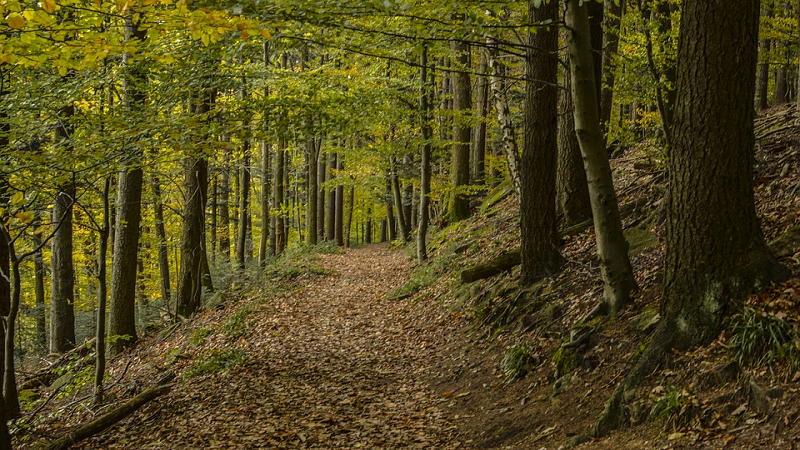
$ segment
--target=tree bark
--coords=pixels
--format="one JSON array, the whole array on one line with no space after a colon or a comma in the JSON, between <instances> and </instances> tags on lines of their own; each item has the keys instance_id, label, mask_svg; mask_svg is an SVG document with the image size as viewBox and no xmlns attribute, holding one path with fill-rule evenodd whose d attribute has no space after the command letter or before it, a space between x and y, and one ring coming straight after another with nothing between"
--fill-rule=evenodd
<instances>
[{"instance_id":1,"label":"tree bark","mask_svg":"<svg viewBox=\"0 0 800 450\"><path fill-rule=\"evenodd\" d=\"M487 127L486 120L489 108L489 91L488 72L487 51L484 49L479 49L479 56L478 71L481 75L478 76L476 91L476 113L477 124L475 125L474 134L472 141L472 153L471 157L472 167L472 183L476 185L483 185L485 180L485 162Z\"/></svg>"},{"instance_id":2,"label":"tree bark","mask_svg":"<svg viewBox=\"0 0 800 450\"><path fill-rule=\"evenodd\" d=\"M98 406L103 403L103 384L106 362L106 344L105 339L106 335L107 273L106 261L110 228L110 206L109 193L111 185L111 179L107 178L105 182L102 199L103 205L103 220L99 235L97 262L98 266L97 279L98 283L97 298L98 303L97 314L97 323L95 341L96 345L94 391L93 405Z\"/></svg>"},{"instance_id":3,"label":"tree bark","mask_svg":"<svg viewBox=\"0 0 800 450\"><path fill-rule=\"evenodd\" d=\"M223 160L220 169L219 198L218 209L219 207L219 228L217 231L219 238L219 252L222 258L222 262L226 264L230 262L230 207L231 199L230 166L229 168L230 157L229 152L225 150L223 156ZM223 135L222 140L227 141L227 137Z\"/></svg>"},{"instance_id":4,"label":"tree bark","mask_svg":"<svg viewBox=\"0 0 800 450\"><path fill-rule=\"evenodd\" d=\"M317 236L318 240L325 241L326 209L325 207L326 197L325 185L327 173L326 154L320 151L317 166L317 184L318 188L317 193L317 202L316 206L317 210ZM321 140L318 144L321 145Z\"/></svg>"},{"instance_id":5,"label":"tree bark","mask_svg":"<svg viewBox=\"0 0 800 450\"><path fill-rule=\"evenodd\" d=\"M525 120L525 143L521 159L521 191L520 200L521 264L520 284L530 285L544 277L556 272L563 263L559 248L560 244L557 227L555 195L556 191L557 121L557 96L558 28L553 26L538 26L535 32L529 33L526 55L526 75L524 108ZM528 15L532 26L546 22L555 23L558 18L558 2L538 3L530 1Z\"/></svg>"},{"instance_id":6,"label":"tree bark","mask_svg":"<svg viewBox=\"0 0 800 450\"><path fill-rule=\"evenodd\" d=\"M662 303L662 313L676 329L672 331L677 347L682 348L707 342L716 337L724 319L740 307L742 301L754 286L764 286L785 273L767 249L755 211L753 188L753 156L754 140L752 115L758 42L758 2L742 0L710 1L686 0L681 21L681 38L679 46L678 95L675 128L675 145L668 163L669 179L664 293ZM718 122L718 117L726 117L724 123Z\"/></svg>"},{"instance_id":7,"label":"tree bark","mask_svg":"<svg viewBox=\"0 0 800 450\"><path fill-rule=\"evenodd\" d=\"M307 163L307 171L306 175L307 185L306 216L306 245L317 245L318 221L317 211L318 193L318 186L317 178L319 153L315 143L316 139L312 133L312 126L309 119L306 132L305 154Z\"/></svg>"},{"instance_id":8,"label":"tree bark","mask_svg":"<svg viewBox=\"0 0 800 450\"><path fill-rule=\"evenodd\" d=\"M342 247L345 245L344 238L344 187L342 184L338 184L336 188L335 209L335 238L338 246ZM344 169L343 162L343 155L339 154L337 158L337 176L338 178Z\"/></svg>"},{"instance_id":9,"label":"tree bark","mask_svg":"<svg viewBox=\"0 0 800 450\"><path fill-rule=\"evenodd\" d=\"M574 106L574 117L576 132L584 161L593 213L597 243L597 250L604 282L604 291L603 300L606 310L613 315L630 302L630 294L636 287L628 254L628 245L622 233L622 226L608 158L606 151L597 108L591 48L589 37L589 24L585 5L578 6L579 0L568 0L566 18L567 25L572 31L568 35L568 50L570 62L571 82L571 90Z\"/></svg>"},{"instance_id":10,"label":"tree bark","mask_svg":"<svg viewBox=\"0 0 800 450\"><path fill-rule=\"evenodd\" d=\"M161 196L160 180L155 176L151 176L150 181L153 198L153 203L156 238L158 247L158 256L160 276L161 296L165 305L170 305L171 296L170 275L167 240L164 221L163 204Z\"/></svg>"},{"instance_id":11,"label":"tree bark","mask_svg":"<svg viewBox=\"0 0 800 450\"><path fill-rule=\"evenodd\" d=\"M43 352L47 350L48 345L47 336L46 318L45 277L46 272L44 265L42 246L42 239L40 234L34 234L32 239L34 248L39 248L34 255L35 285L34 289L35 297L35 310L34 314L36 323L35 334L35 344L37 348ZM34 219L37 224L41 224L41 212L37 210ZM0 233L0 247L4 245L4 237ZM2 268L3 273L7 274L9 270ZM0 253L0 260L3 259L2 253ZM0 283L5 283L3 279Z\"/></svg>"},{"instance_id":12,"label":"tree bark","mask_svg":"<svg viewBox=\"0 0 800 450\"><path fill-rule=\"evenodd\" d=\"M284 138L279 138L276 153L276 159L274 171L274 177L273 206L276 211L275 237L276 245L275 255L278 256L282 254L286 246L285 215L284 211L285 207L284 202L284 176L285 142Z\"/></svg>"},{"instance_id":13,"label":"tree bark","mask_svg":"<svg viewBox=\"0 0 800 450\"><path fill-rule=\"evenodd\" d=\"M188 156L184 162L184 208L182 218L181 251L181 260L176 303L176 314L183 317L188 317L193 313L198 310L201 304L203 271L202 266L202 253L204 249L203 237L204 217L203 210L205 203L206 193L203 188L204 183L203 178L207 176L207 167L204 158L195 156Z\"/></svg>"},{"instance_id":14,"label":"tree bark","mask_svg":"<svg viewBox=\"0 0 800 450\"><path fill-rule=\"evenodd\" d=\"M428 63L427 58L428 46L424 43L420 59L420 92L421 132L423 141L421 157L419 220L417 239L417 259L421 262L427 259L426 239L429 222L429 208L431 184L431 166L432 144L431 113L429 91L427 68Z\"/></svg>"},{"instance_id":15,"label":"tree bark","mask_svg":"<svg viewBox=\"0 0 800 450\"><path fill-rule=\"evenodd\" d=\"M468 73L469 67L469 45L466 41L458 40L452 40L451 45L454 60L460 72L453 74L453 101L456 118L453 123L453 140L451 168L451 185L452 191L448 204L448 218L452 223L468 218L470 214L469 197L464 188L469 185L470 167L470 151L471 127L465 121L463 115L469 114L471 110L470 77Z\"/></svg>"},{"instance_id":16,"label":"tree bark","mask_svg":"<svg viewBox=\"0 0 800 450\"><path fill-rule=\"evenodd\" d=\"M60 186L57 191L52 210L52 220L54 233L51 244L51 265L52 281L51 285L50 334L50 352L61 353L74 347L75 343L74 289L75 277L73 258L73 238L72 211L76 193L74 182L71 180ZM56 129L55 136L56 145L65 147L62 150L68 154L74 150L71 141L74 129L70 122L74 114L74 107L71 105L61 109L62 118Z\"/></svg>"},{"instance_id":17,"label":"tree bark","mask_svg":"<svg viewBox=\"0 0 800 450\"><path fill-rule=\"evenodd\" d=\"M515 129L512 121L507 99L505 82L504 78L505 74L505 68L500 62L497 57L497 49L489 39L489 66L491 71L490 82L490 88L495 104L495 108L502 135L503 148L510 178L515 191L519 198L521 192L520 169L520 159Z\"/></svg>"},{"instance_id":18,"label":"tree bark","mask_svg":"<svg viewBox=\"0 0 800 450\"><path fill-rule=\"evenodd\" d=\"M613 106L613 97L615 81L615 73L614 60L617 54L619 45L619 37L621 21L621 7L618 1L604 1L604 13L603 18L604 22L603 37L602 70L602 87L600 99L600 115L601 125L605 136L608 132Z\"/></svg>"},{"instance_id":19,"label":"tree bark","mask_svg":"<svg viewBox=\"0 0 800 450\"><path fill-rule=\"evenodd\" d=\"M401 193L399 176L397 172L397 165L395 157L391 155L390 160L390 166L392 190L394 195L394 202L396 206L399 230L399 234L404 242L408 242L410 238L410 225L409 221L410 217L407 216L403 200Z\"/></svg>"},{"instance_id":20,"label":"tree bark","mask_svg":"<svg viewBox=\"0 0 800 450\"><path fill-rule=\"evenodd\" d=\"M111 346L112 355L120 352L124 347L134 344L137 339L135 316L136 266L140 228L143 175L141 164L143 153L141 148L135 147L130 150L131 154L128 162L119 173L117 207L113 259L112 264L109 336L118 337ZM130 111L139 112L144 107L145 101L144 85L146 77L138 62L132 62L129 54L123 54L123 63L127 73L122 83L127 106ZM126 39L145 40L146 30L140 28L130 15L125 18Z\"/></svg>"},{"instance_id":21,"label":"tree bark","mask_svg":"<svg viewBox=\"0 0 800 450\"><path fill-rule=\"evenodd\" d=\"M336 188L333 184L335 177L335 173L337 166L337 153L328 153L328 180L329 187L327 191L326 224L326 239L333 242L336 238Z\"/></svg>"},{"instance_id":22,"label":"tree bark","mask_svg":"<svg viewBox=\"0 0 800 450\"><path fill-rule=\"evenodd\" d=\"M351 185L349 189L348 214L345 233L345 247L350 248L351 244L352 225L354 209L355 191L354 186Z\"/></svg>"},{"instance_id":23,"label":"tree bark","mask_svg":"<svg viewBox=\"0 0 800 450\"><path fill-rule=\"evenodd\" d=\"M586 175L583 165L583 160L579 143L575 132L574 109L571 93L571 80L568 66L562 77L563 81L563 88L559 93L558 132L558 150L556 174L556 204L561 230L591 219L592 212Z\"/></svg>"},{"instance_id":24,"label":"tree bark","mask_svg":"<svg viewBox=\"0 0 800 450\"><path fill-rule=\"evenodd\" d=\"M250 165L250 143L249 138L244 138L242 144L242 167L240 171L239 219L239 228L236 252L236 263L238 268L243 269L250 253L248 250L248 243L251 237L250 189L251 180ZM245 124L245 129L249 126Z\"/></svg>"}]
</instances>

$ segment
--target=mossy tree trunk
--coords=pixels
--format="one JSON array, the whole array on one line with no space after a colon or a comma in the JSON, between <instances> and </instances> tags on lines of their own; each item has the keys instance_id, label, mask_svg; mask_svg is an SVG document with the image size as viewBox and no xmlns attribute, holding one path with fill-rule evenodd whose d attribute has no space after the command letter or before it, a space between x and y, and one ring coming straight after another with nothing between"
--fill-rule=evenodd
<instances>
[{"instance_id":1,"label":"mossy tree trunk","mask_svg":"<svg viewBox=\"0 0 800 450\"><path fill-rule=\"evenodd\" d=\"M451 185L452 191L448 203L448 217L450 221L455 222L468 218L470 214L469 201L469 195L463 190L469 185L470 171L470 150L471 128L463 116L471 112L471 102L469 68L469 45L466 41L458 40L452 40L451 45L454 61L459 72L452 74L453 82L453 99L455 118L453 125L453 141L451 165Z\"/></svg>"}]
</instances>

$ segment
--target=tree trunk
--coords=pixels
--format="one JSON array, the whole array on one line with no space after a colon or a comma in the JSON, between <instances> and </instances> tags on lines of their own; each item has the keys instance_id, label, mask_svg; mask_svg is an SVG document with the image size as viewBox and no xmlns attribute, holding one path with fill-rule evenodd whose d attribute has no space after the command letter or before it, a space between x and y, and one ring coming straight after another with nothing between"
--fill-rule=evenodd
<instances>
[{"instance_id":1,"label":"tree trunk","mask_svg":"<svg viewBox=\"0 0 800 450\"><path fill-rule=\"evenodd\" d=\"M390 178L391 178L391 171L389 171L387 175L385 199L387 214L388 237L391 242L397 239L397 226L394 211L394 201Z\"/></svg>"},{"instance_id":2,"label":"tree trunk","mask_svg":"<svg viewBox=\"0 0 800 450\"><path fill-rule=\"evenodd\" d=\"M75 277L73 258L73 238L72 211L76 193L74 182L70 181L58 188L52 210L52 220L54 232L51 244L51 271L52 275L51 292L50 326L51 330L50 339L50 351L56 353L62 353L74 347L75 343L74 289ZM63 117L56 129L55 136L56 145L63 146L63 150L68 154L72 152L73 146L71 142L74 128L69 122L74 114L74 107L70 105L62 109L61 113Z\"/></svg>"},{"instance_id":3,"label":"tree trunk","mask_svg":"<svg viewBox=\"0 0 800 450\"><path fill-rule=\"evenodd\" d=\"M503 148L510 178L518 198L521 192L520 169L520 159L517 142L516 133L512 120L506 94L506 87L504 78L505 74L505 68L497 58L497 49L490 40L489 42L490 46L489 53L489 66L491 71L490 82L490 89L495 102L495 106L502 135Z\"/></svg>"},{"instance_id":4,"label":"tree trunk","mask_svg":"<svg viewBox=\"0 0 800 450\"><path fill-rule=\"evenodd\" d=\"M349 189L348 215L345 233L346 233L345 246L350 249L351 240L352 224L354 209L354 205L355 193L354 186L351 185Z\"/></svg>"},{"instance_id":5,"label":"tree trunk","mask_svg":"<svg viewBox=\"0 0 800 450\"><path fill-rule=\"evenodd\" d=\"M217 232L219 236L219 252L222 258L223 265L230 262L230 205L231 201L230 170L229 166L230 156L227 150L223 153L223 159L220 170L219 197L219 228ZM223 136L222 140L226 141L227 137Z\"/></svg>"},{"instance_id":6,"label":"tree trunk","mask_svg":"<svg viewBox=\"0 0 800 450\"><path fill-rule=\"evenodd\" d=\"M597 243L597 250L604 282L604 293L603 300L608 313L614 314L630 302L630 294L636 287L628 254L628 245L622 233L622 226L608 158L600 125L596 98L591 47L589 37L589 27L586 5L578 6L579 0L568 0L566 18L567 25L572 31L568 36L568 48L572 81L571 92L574 104L574 117L576 132L584 161L593 213Z\"/></svg>"},{"instance_id":7,"label":"tree trunk","mask_svg":"<svg viewBox=\"0 0 800 450\"><path fill-rule=\"evenodd\" d=\"M468 218L470 214L469 197L464 188L469 185L470 166L469 162L470 150L471 127L465 121L464 115L469 114L471 110L471 102L469 68L469 45L466 41L452 40L451 45L454 61L459 71L458 73L453 73L453 99L455 119L453 123L453 140L451 168L451 185L452 191L448 204L448 218L452 223Z\"/></svg>"},{"instance_id":8,"label":"tree trunk","mask_svg":"<svg viewBox=\"0 0 800 450\"><path fill-rule=\"evenodd\" d=\"M758 39L758 2L743 0L712 2L686 0L681 21L681 38L679 46L678 98L675 127L675 144L668 163L669 180L664 293L662 303L662 317L669 317L676 346L683 348L707 342L716 337L725 318L739 309L742 301L755 285L764 286L784 272L766 248L754 206L753 181L753 152L754 142L752 112ZM726 117L724 123L719 122L719 117Z\"/></svg>"},{"instance_id":9,"label":"tree trunk","mask_svg":"<svg viewBox=\"0 0 800 450\"><path fill-rule=\"evenodd\" d=\"M521 186L520 205L521 255L522 266L520 280L522 285L530 285L542 278L555 272L563 263L559 248L560 244L558 235L555 202L557 142L557 98L558 27L553 26L539 27L528 35L529 45L526 50L526 76L524 109L525 119L525 143L521 159ZM558 16L558 2L541 3L536 7L536 2L530 1L528 15L532 26L545 22L556 23Z\"/></svg>"},{"instance_id":10,"label":"tree trunk","mask_svg":"<svg viewBox=\"0 0 800 450\"><path fill-rule=\"evenodd\" d=\"M261 141L261 208L262 216L261 235L259 245L259 266L265 266L269 251L270 231L271 216L270 211L271 183L271 174L270 161L271 157L270 150L270 144L266 141Z\"/></svg>"},{"instance_id":11,"label":"tree trunk","mask_svg":"<svg viewBox=\"0 0 800 450\"><path fill-rule=\"evenodd\" d=\"M332 183L335 178L335 173L337 166L337 153L328 153L328 170L329 187L327 191L326 220L326 239L333 242L336 238L336 187L334 187Z\"/></svg>"},{"instance_id":12,"label":"tree trunk","mask_svg":"<svg viewBox=\"0 0 800 450\"><path fill-rule=\"evenodd\" d=\"M431 143L432 135L431 122L432 118L431 104L429 90L433 88L428 84L427 64L428 45L424 43L420 57L420 93L421 131L423 142L421 157L419 220L417 239L417 259L421 262L427 259L426 239L429 222L429 208L431 184L431 165L432 147ZM481 166L480 170L481 178L483 169Z\"/></svg>"},{"instance_id":13,"label":"tree trunk","mask_svg":"<svg viewBox=\"0 0 800 450\"><path fill-rule=\"evenodd\" d=\"M103 403L103 381L105 373L106 359L106 311L107 299L106 258L108 247L108 240L110 229L110 210L109 193L112 179L107 178L105 182L102 199L103 205L103 220L99 235L97 262L98 266L97 280L98 284L97 298L98 304L97 311L95 371L93 405L98 406ZM156 203L160 202L156 196Z\"/></svg>"},{"instance_id":14,"label":"tree trunk","mask_svg":"<svg viewBox=\"0 0 800 450\"><path fill-rule=\"evenodd\" d=\"M282 254L286 246L285 216L284 193L285 142L285 138L279 138L278 145L276 151L276 161L274 171L274 177L273 206L276 210L276 215L275 236L276 244L275 255L278 256Z\"/></svg>"},{"instance_id":15,"label":"tree trunk","mask_svg":"<svg viewBox=\"0 0 800 450\"><path fill-rule=\"evenodd\" d=\"M486 120L488 114L489 104L489 93L488 70L487 53L485 49L480 49L479 52L478 76L476 92L476 105L477 123L474 130L474 136L472 140L472 153L471 157L472 167L472 183L476 185L483 185L485 176L485 161L487 129Z\"/></svg>"},{"instance_id":16,"label":"tree trunk","mask_svg":"<svg viewBox=\"0 0 800 450\"><path fill-rule=\"evenodd\" d=\"M307 182L306 217L306 245L317 245L318 221L317 213L318 191L318 186L317 178L319 153L315 143L316 139L311 132L312 125L310 123L306 125L307 131L305 151L307 166L306 178Z\"/></svg>"},{"instance_id":17,"label":"tree trunk","mask_svg":"<svg viewBox=\"0 0 800 450\"><path fill-rule=\"evenodd\" d=\"M584 169L580 146L575 132L574 111L571 93L571 86L569 68L567 67L562 76L564 88L559 92L558 137L558 151L556 175L556 204L561 230L586 221L592 218L592 211L587 182L586 173Z\"/></svg>"},{"instance_id":18,"label":"tree trunk","mask_svg":"<svg viewBox=\"0 0 800 450\"><path fill-rule=\"evenodd\" d=\"M613 97L615 81L614 60L617 54L619 45L619 37L621 21L621 7L619 3L614 1L604 1L604 24L602 66L602 87L600 99L600 115L601 125L605 136L608 132L613 106Z\"/></svg>"},{"instance_id":19,"label":"tree trunk","mask_svg":"<svg viewBox=\"0 0 800 450\"><path fill-rule=\"evenodd\" d=\"M317 166L317 184L318 188L317 195L317 236L318 240L323 241L325 240L326 210L325 206L326 196L326 192L324 187L326 180L327 170L327 166L326 162L327 158L325 153L319 152L319 158Z\"/></svg>"},{"instance_id":20,"label":"tree trunk","mask_svg":"<svg viewBox=\"0 0 800 450\"><path fill-rule=\"evenodd\" d=\"M592 432L594 436L604 436L620 425L629 393L634 392L640 381L654 370L672 348L681 350L708 342L717 337L727 316L739 310L751 289L788 276L788 271L777 263L765 245L754 207L753 182L753 148L754 142L752 112L754 99L759 17L759 2L748 0L684 0L681 17L678 56L677 98L674 127L674 142L668 163L669 176L664 286L660 311L662 319L650 344L612 395Z\"/></svg>"},{"instance_id":21,"label":"tree trunk","mask_svg":"<svg viewBox=\"0 0 800 450\"><path fill-rule=\"evenodd\" d=\"M153 198L153 204L155 224L156 239L158 244L158 257L160 274L161 296L165 305L169 305L171 298L170 275L167 241L164 220L163 203L161 199L160 182L156 176L151 176L150 181Z\"/></svg>"},{"instance_id":22,"label":"tree trunk","mask_svg":"<svg viewBox=\"0 0 800 450\"><path fill-rule=\"evenodd\" d=\"M789 69L788 71L790 53L789 52L789 43L785 38L777 43L778 49L778 54L780 61L775 68L775 81L773 97L773 105L783 104L789 101ZM777 4L776 7L779 11L779 18L790 18L790 9L788 1L785 1L781 4Z\"/></svg>"},{"instance_id":23,"label":"tree trunk","mask_svg":"<svg viewBox=\"0 0 800 450\"><path fill-rule=\"evenodd\" d=\"M250 163L250 143L248 138L244 138L242 145L242 167L240 173L239 217L239 228L236 252L236 265L241 269L245 268L245 263L249 256L248 245L248 241L251 237L251 232L250 225L251 221L250 206L250 186L251 182Z\"/></svg>"},{"instance_id":24,"label":"tree trunk","mask_svg":"<svg viewBox=\"0 0 800 450\"><path fill-rule=\"evenodd\" d=\"M111 346L112 355L118 353L126 346L132 345L137 339L135 319L136 266L140 227L143 172L140 163L143 156L141 147L134 147L128 164L122 168L119 174L115 233L111 280L111 293L109 330L109 336L118 337ZM139 62L131 61L130 54L123 54L123 64L126 69L126 76L123 82L125 101L129 110L134 111L142 109L145 103L144 84L147 79ZM131 16L126 16L125 21L126 39L145 40L146 30L140 29Z\"/></svg>"},{"instance_id":25,"label":"tree trunk","mask_svg":"<svg viewBox=\"0 0 800 450\"><path fill-rule=\"evenodd\" d=\"M338 184L336 188L335 209L335 238L338 246L342 247L345 245L344 238L344 187L342 184ZM338 154L337 161L337 177L340 175L344 168L343 163L343 156Z\"/></svg>"},{"instance_id":26,"label":"tree trunk","mask_svg":"<svg viewBox=\"0 0 800 450\"><path fill-rule=\"evenodd\" d=\"M204 216L203 212L206 194L203 188L204 182L203 178L207 176L206 162L202 157L188 156L184 162L184 208L182 218L181 253L181 261L176 304L176 314L187 318L200 308L202 293L202 252L204 252L203 236Z\"/></svg>"},{"instance_id":27,"label":"tree trunk","mask_svg":"<svg viewBox=\"0 0 800 450\"><path fill-rule=\"evenodd\" d=\"M404 243L410 240L410 229L409 218L404 207L403 198L401 194L400 184L396 161L394 156L390 156L391 183L394 196L394 202L396 206L399 229L399 233Z\"/></svg>"},{"instance_id":28,"label":"tree trunk","mask_svg":"<svg viewBox=\"0 0 800 450\"><path fill-rule=\"evenodd\" d=\"M38 248L34 255L35 285L34 291L35 295L35 311L34 313L36 325L35 332L35 344L38 349L43 352L47 351L48 344L47 337L46 319L45 276L46 273L44 264L42 248L42 239L40 234L34 234L32 238L34 248ZM37 224L41 224L41 212L37 210L34 219ZM0 248L5 245L4 236L0 232ZM4 287L5 279L0 282L0 290ZM4 267L1 269L3 273L8 274L8 269ZM0 260L7 260L8 258L4 258L0 252ZM2 312L3 316L8 312Z\"/></svg>"}]
</instances>

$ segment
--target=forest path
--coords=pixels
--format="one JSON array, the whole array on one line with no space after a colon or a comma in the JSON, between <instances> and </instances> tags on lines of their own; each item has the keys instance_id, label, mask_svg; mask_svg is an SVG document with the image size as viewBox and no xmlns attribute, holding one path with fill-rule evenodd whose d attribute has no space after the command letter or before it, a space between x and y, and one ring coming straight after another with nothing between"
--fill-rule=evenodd
<instances>
[{"instance_id":1,"label":"forest path","mask_svg":"<svg viewBox=\"0 0 800 450\"><path fill-rule=\"evenodd\" d=\"M426 381L437 368L437 349L449 337L432 323L430 307L386 299L386 294L409 279L410 261L404 254L382 245L374 245L337 254L321 255L325 269L332 273L311 278L306 286L259 303L250 316L250 334L233 344L246 355L246 362L227 371L196 377L176 386L172 393L141 410L136 416L90 441L93 448L183 449L284 448L464 448L453 425L443 418L441 393L432 392ZM230 342L219 352L231 349Z\"/></svg>"}]
</instances>

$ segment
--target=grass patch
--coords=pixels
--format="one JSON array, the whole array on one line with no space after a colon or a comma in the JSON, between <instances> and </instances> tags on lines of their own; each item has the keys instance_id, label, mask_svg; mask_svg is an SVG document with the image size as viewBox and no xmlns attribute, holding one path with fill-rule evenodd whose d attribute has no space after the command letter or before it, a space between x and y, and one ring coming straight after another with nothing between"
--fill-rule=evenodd
<instances>
[{"instance_id":1,"label":"grass patch","mask_svg":"<svg viewBox=\"0 0 800 450\"><path fill-rule=\"evenodd\" d=\"M386 297L390 300L400 300L411 296L434 283L438 279L432 266L421 266L412 273L411 279L397 288L390 292Z\"/></svg>"},{"instance_id":2,"label":"grass patch","mask_svg":"<svg viewBox=\"0 0 800 450\"><path fill-rule=\"evenodd\" d=\"M188 371L184 373L184 378L187 379L228 370L244 363L247 361L247 356L243 350L235 348L221 350L217 349L212 350L206 354L191 367Z\"/></svg>"},{"instance_id":3,"label":"grass patch","mask_svg":"<svg viewBox=\"0 0 800 450\"><path fill-rule=\"evenodd\" d=\"M250 333L251 324L247 317L255 310L255 303L248 303L238 308L232 315L230 315L226 320L222 327L223 334L230 339L237 339L245 337Z\"/></svg>"},{"instance_id":4,"label":"grass patch","mask_svg":"<svg viewBox=\"0 0 800 450\"><path fill-rule=\"evenodd\" d=\"M681 428L689 423L693 416L695 408L699 405L695 397L685 390L679 390L673 386L669 386L664 391L663 395L657 399L650 412L649 418L650 422L666 420L665 428L670 428L674 430Z\"/></svg>"},{"instance_id":5,"label":"grass patch","mask_svg":"<svg viewBox=\"0 0 800 450\"><path fill-rule=\"evenodd\" d=\"M506 351L501 361L501 369L505 378L507 383L523 378L528 372L530 367L536 365L536 359L533 353L530 345L520 344L516 344Z\"/></svg>"},{"instance_id":6,"label":"grass patch","mask_svg":"<svg viewBox=\"0 0 800 450\"><path fill-rule=\"evenodd\" d=\"M800 362L800 352L797 347L796 333L792 326L781 316L765 314L747 306L732 328L730 343L738 363L742 366L761 367L768 366L772 375L775 376L775 364L780 361L787 360L795 370Z\"/></svg>"},{"instance_id":7,"label":"grass patch","mask_svg":"<svg viewBox=\"0 0 800 450\"><path fill-rule=\"evenodd\" d=\"M205 343L208 337L213 333L211 329L207 328L202 328L194 331L189 335L187 339L190 344L194 346L199 346Z\"/></svg>"}]
</instances>

